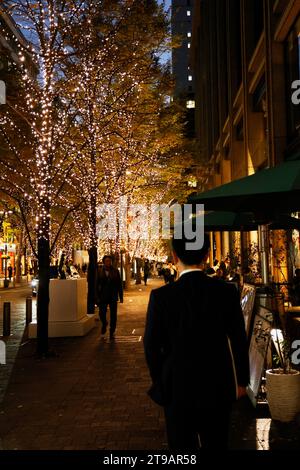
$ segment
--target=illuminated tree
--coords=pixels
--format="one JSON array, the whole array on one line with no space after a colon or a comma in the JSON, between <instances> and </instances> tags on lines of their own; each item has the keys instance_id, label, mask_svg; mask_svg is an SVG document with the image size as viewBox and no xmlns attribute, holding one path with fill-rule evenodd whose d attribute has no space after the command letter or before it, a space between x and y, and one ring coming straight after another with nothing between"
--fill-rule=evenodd
<instances>
[{"instance_id":1,"label":"illuminated tree","mask_svg":"<svg viewBox=\"0 0 300 470\"><path fill-rule=\"evenodd\" d=\"M77 159L76 168L78 179L77 188L85 198L83 207L87 210L88 218L83 212L83 220L88 226L88 243L90 260L88 277L89 283L88 308L89 313L94 312L94 291L97 260L97 219L96 210L99 203L115 203L122 195L132 192L133 186L127 184L127 175L131 173L137 176L138 171L144 177L159 155L159 144L154 145L154 139L158 137L158 118L165 104L167 84L169 89L170 76L167 70L160 66L157 59L159 54L166 50L168 42L167 23L164 12L155 2L146 1L110 1L102 2L100 11L96 2L90 4L80 28L75 27L72 36L72 48L76 49L81 59L75 64L78 76L84 77L81 83L74 83L78 92L76 104L78 115L74 141L82 158ZM120 249L120 240L116 240L114 252L118 253ZM73 80L76 81L76 75L72 71ZM80 34L83 29L86 35Z\"/></svg>"},{"instance_id":2,"label":"illuminated tree","mask_svg":"<svg viewBox=\"0 0 300 470\"><path fill-rule=\"evenodd\" d=\"M37 1L17 0L6 2L6 6L26 38L25 42L20 42L17 37L6 39L15 41L14 48L18 49L18 59L15 66L15 76L18 81L18 100L8 101L8 105L1 108L0 113L1 139L7 150L6 158L1 158L1 174L0 179L1 191L5 193L18 204L33 250L38 258L39 280L39 292L37 304L37 350L39 354L48 354L48 315L49 293L49 274L50 254L58 235L51 232L51 217L53 212L59 208L62 214L60 230L68 216L80 202L72 196L72 169L78 157L77 153L67 153L71 136L70 132L75 116L72 107L72 101L75 97L76 91L66 93L66 77L64 73L65 64L70 60L71 51L67 40L73 26L84 12L84 2L44 0ZM32 231L33 220L36 225Z\"/></svg>"},{"instance_id":3,"label":"illuminated tree","mask_svg":"<svg viewBox=\"0 0 300 470\"><path fill-rule=\"evenodd\" d=\"M170 75L167 67L160 66L159 57L169 45L168 23L162 8L153 0L96 0L92 1L72 0L8 0L4 4L24 34L24 40L13 39L18 52L15 67L18 96L0 109L1 146L5 148L5 157L0 157L0 190L18 205L32 248L38 259L39 273L39 291L37 309L37 348L39 354L48 354L49 267L51 255L71 216L75 230L86 225L81 237L87 241L90 256L89 279L89 313L94 309L94 284L97 260L97 205L103 202L117 202L121 196L128 195L132 201L147 201L154 196L161 199L167 198L176 185L181 174L178 163L179 127L174 107L166 100L170 90ZM121 240L116 240L114 250L119 253ZM176 173L176 184L171 178Z\"/></svg>"}]
</instances>

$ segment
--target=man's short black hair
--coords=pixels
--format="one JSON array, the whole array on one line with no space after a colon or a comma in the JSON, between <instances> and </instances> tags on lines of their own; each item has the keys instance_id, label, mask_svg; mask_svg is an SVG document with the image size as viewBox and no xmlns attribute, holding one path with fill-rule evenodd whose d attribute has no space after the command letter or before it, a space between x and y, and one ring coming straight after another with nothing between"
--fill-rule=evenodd
<instances>
[{"instance_id":1,"label":"man's short black hair","mask_svg":"<svg viewBox=\"0 0 300 470\"><path fill-rule=\"evenodd\" d=\"M210 240L209 236L206 232L204 235L204 242L202 248L198 250L192 250L186 248L186 244L191 243L191 241L187 239L183 236L182 238L178 239L172 238L172 246L173 250L176 254L182 263L186 265L194 265L201 264L207 255L209 251L210 247Z\"/></svg>"},{"instance_id":2,"label":"man's short black hair","mask_svg":"<svg viewBox=\"0 0 300 470\"><path fill-rule=\"evenodd\" d=\"M102 260L103 264L105 261L105 259L109 258L112 262L112 256L108 255L105 255Z\"/></svg>"}]
</instances>

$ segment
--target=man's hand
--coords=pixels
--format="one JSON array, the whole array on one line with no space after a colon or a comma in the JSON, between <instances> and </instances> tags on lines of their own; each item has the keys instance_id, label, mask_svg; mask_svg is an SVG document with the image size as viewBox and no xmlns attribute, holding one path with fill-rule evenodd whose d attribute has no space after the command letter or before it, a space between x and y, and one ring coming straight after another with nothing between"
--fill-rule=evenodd
<instances>
[{"instance_id":1,"label":"man's hand","mask_svg":"<svg viewBox=\"0 0 300 470\"><path fill-rule=\"evenodd\" d=\"M237 398L239 399L247 395L246 387L242 386L238 386L238 394Z\"/></svg>"}]
</instances>

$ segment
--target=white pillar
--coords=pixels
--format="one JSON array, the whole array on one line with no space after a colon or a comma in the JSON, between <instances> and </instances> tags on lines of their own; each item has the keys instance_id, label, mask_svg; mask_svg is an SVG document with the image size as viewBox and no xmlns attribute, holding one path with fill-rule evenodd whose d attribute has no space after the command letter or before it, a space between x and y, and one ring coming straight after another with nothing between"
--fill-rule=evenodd
<instances>
[{"instance_id":1,"label":"white pillar","mask_svg":"<svg viewBox=\"0 0 300 470\"><path fill-rule=\"evenodd\" d=\"M259 225L258 228L258 233L259 247L261 267L262 277L262 282L265 286L269 284L269 240L268 225Z\"/></svg>"}]
</instances>

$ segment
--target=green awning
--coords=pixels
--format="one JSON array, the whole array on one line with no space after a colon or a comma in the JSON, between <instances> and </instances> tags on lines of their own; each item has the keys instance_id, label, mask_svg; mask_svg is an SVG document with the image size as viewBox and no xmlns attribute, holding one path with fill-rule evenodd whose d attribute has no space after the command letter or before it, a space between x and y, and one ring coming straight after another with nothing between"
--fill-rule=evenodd
<instances>
[{"instance_id":1,"label":"green awning","mask_svg":"<svg viewBox=\"0 0 300 470\"><path fill-rule=\"evenodd\" d=\"M252 231L257 229L259 223L256 219L254 213L240 213L224 211L215 211L211 212L205 213L204 218L204 223L205 231ZM282 229L291 229L295 228L300 230L300 219L299 219L285 215L274 215L271 221L266 219L263 222L268 223L271 230Z\"/></svg>"},{"instance_id":2,"label":"green awning","mask_svg":"<svg viewBox=\"0 0 300 470\"><path fill-rule=\"evenodd\" d=\"M202 193L190 196L189 203L200 203L204 204L206 210L215 210L239 212L251 212L264 214L300 211L300 161L290 161L269 169L264 169L254 174L231 182Z\"/></svg>"}]
</instances>

